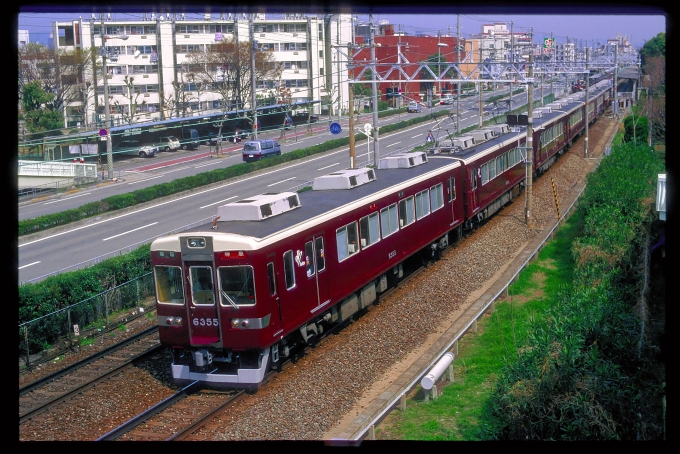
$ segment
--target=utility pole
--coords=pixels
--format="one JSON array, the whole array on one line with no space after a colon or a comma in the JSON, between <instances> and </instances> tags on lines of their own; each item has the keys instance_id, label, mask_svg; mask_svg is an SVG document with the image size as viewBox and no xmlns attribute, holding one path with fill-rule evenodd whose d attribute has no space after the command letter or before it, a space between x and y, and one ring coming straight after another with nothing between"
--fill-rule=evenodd
<instances>
[{"instance_id":1,"label":"utility pole","mask_svg":"<svg viewBox=\"0 0 680 454\"><path fill-rule=\"evenodd\" d=\"M113 173L112 143L111 134L111 124L109 100L108 79L108 73L106 59L107 61L107 55L104 20L103 14L100 15L101 22L100 33L101 31L102 46L103 52L101 52L102 60L102 65L104 88L105 127L108 131L106 138L107 168L108 172L108 179L113 179Z\"/></svg>"},{"instance_id":2,"label":"utility pole","mask_svg":"<svg viewBox=\"0 0 680 454\"><path fill-rule=\"evenodd\" d=\"M349 140L350 162L350 166L352 169L356 168L356 155L355 146L354 123L354 102L353 87L354 87L351 83L348 88L349 110ZM353 68L352 49L351 46L348 50L349 62L349 79L353 79Z\"/></svg>"},{"instance_id":3,"label":"utility pole","mask_svg":"<svg viewBox=\"0 0 680 454\"><path fill-rule=\"evenodd\" d=\"M526 160L525 164L526 172L526 195L525 222L529 228L533 228L533 221L531 217L532 202L533 158L533 117L533 83L529 81L528 88L528 109L527 113L528 119L527 123L526 144ZM528 76L530 80L533 78L533 68L534 58L533 53L530 53L529 58L529 69Z\"/></svg>"},{"instance_id":4,"label":"utility pole","mask_svg":"<svg viewBox=\"0 0 680 454\"><path fill-rule=\"evenodd\" d=\"M585 107L586 114L585 128L584 149L584 158L588 158L588 149L589 127L588 115L589 99L589 73L588 71L589 49L586 49L586 61L585 70L586 68L585 76L586 86L585 91L586 109Z\"/></svg>"},{"instance_id":5,"label":"utility pole","mask_svg":"<svg viewBox=\"0 0 680 454\"><path fill-rule=\"evenodd\" d=\"M250 14L249 29L251 44L251 74L252 96L253 122L254 139L257 140L258 136L257 110L256 99L256 82L255 59L256 46L257 44L254 38L254 24L253 20L254 14Z\"/></svg>"},{"instance_id":6,"label":"utility pole","mask_svg":"<svg viewBox=\"0 0 680 454\"><path fill-rule=\"evenodd\" d=\"M483 125L483 85L484 84L483 79L480 79L479 86L478 112L478 119L479 117L478 126L481 128ZM483 50L481 45L481 41L482 40L478 41L479 51L479 64L482 64Z\"/></svg>"},{"instance_id":7,"label":"utility pole","mask_svg":"<svg viewBox=\"0 0 680 454\"><path fill-rule=\"evenodd\" d=\"M456 134L460 134L460 105L461 87L461 83L458 81L457 85L456 108ZM457 38L456 42L457 50L457 67L460 72L460 58L461 54L460 49L460 13L457 16ZM459 72L458 78L460 78L460 74Z\"/></svg>"},{"instance_id":8,"label":"utility pole","mask_svg":"<svg viewBox=\"0 0 680 454\"><path fill-rule=\"evenodd\" d=\"M378 117L378 104L376 78L376 67L377 65L375 53L374 27L372 14L369 16L370 20L370 50L371 62L373 66L372 75L372 86L373 94L372 98L373 104L373 123L374 145L374 166L378 168L379 144ZM350 134L353 135L353 128Z\"/></svg>"}]
</instances>

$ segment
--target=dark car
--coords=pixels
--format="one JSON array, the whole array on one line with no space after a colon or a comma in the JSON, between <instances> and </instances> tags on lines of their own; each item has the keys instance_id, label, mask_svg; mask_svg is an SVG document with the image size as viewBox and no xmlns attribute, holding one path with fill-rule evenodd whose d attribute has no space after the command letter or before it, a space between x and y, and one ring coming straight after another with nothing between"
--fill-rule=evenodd
<instances>
[{"instance_id":1,"label":"dark car","mask_svg":"<svg viewBox=\"0 0 680 454\"><path fill-rule=\"evenodd\" d=\"M295 125L301 124L305 124L309 121L311 123L317 122L319 119L318 115L310 114L306 111L299 111L292 115L292 123Z\"/></svg>"},{"instance_id":2,"label":"dark car","mask_svg":"<svg viewBox=\"0 0 680 454\"><path fill-rule=\"evenodd\" d=\"M421 105L418 102L414 101L410 101L407 107L407 112L410 113L418 113L422 111Z\"/></svg>"}]
</instances>

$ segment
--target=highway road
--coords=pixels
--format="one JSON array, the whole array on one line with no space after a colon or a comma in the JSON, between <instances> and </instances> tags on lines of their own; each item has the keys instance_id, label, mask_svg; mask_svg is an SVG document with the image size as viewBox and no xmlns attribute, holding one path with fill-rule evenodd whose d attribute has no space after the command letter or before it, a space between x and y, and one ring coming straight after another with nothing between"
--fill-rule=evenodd
<instances>
[{"instance_id":1,"label":"highway road","mask_svg":"<svg viewBox=\"0 0 680 454\"><path fill-rule=\"evenodd\" d=\"M59 232L28 238L20 237L18 248L18 283L38 281L51 274L88 266L112 255L129 250L171 232L181 230L192 224L207 222L216 212L217 206L266 192L293 190L319 176L350 166L348 146L307 159L290 163L207 188L200 188L190 193L153 203L81 225L71 226ZM116 194L242 162L240 148L230 143L223 158L211 157L206 146L192 152L164 153L153 159L133 158L115 169L126 175L121 181L97 188L83 190L69 195L20 206L20 219L30 218L75 207ZM379 156L407 150L424 143L428 130L432 129L434 122L426 122L402 130L379 135ZM343 133L335 136L329 132L327 121L313 124L313 135L305 135L306 126L297 128L297 141L293 129L286 131L286 140L281 140L283 153L347 135L347 125L343 124ZM480 122L475 97L460 102L460 120L461 129ZM368 147L365 140L358 142L355 150L358 165L373 161L373 146ZM417 114L401 114L379 119L380 127ZM455 130L452 119L440 122L440 137ZM372 114L363 114L355 123L355 128L360 131L365 123L372 123ZM513 102L519 105L526 102L526 94L514 96ZM456 104L452 106L436 106L431 111L449 109L455 113ZM278 138L280 131L260 134L260 136ZM423 109L422 115L429 113L430 109ZM485 110L494 108L486 105Z\"/></svg>"}]
</instances>

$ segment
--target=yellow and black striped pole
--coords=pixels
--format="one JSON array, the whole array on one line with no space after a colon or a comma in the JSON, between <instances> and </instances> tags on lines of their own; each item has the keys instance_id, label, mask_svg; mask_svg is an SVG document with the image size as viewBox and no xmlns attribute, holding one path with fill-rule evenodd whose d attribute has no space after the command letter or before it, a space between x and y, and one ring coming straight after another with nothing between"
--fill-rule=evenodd
<instances>
[{"instance_id":1,"label":"yellow and black striped pole","mask_svg":"<svg viewBox=\"0 0 680 454\"><path fill-rule=\"evenodd\" d=\"M556 188L554 180L554 178L551 178L551 180L554 196L555 203L557 212L558 220L560 220L560 224L561 223L560 216L559 203Z\"/></svg>"}]
</instances>

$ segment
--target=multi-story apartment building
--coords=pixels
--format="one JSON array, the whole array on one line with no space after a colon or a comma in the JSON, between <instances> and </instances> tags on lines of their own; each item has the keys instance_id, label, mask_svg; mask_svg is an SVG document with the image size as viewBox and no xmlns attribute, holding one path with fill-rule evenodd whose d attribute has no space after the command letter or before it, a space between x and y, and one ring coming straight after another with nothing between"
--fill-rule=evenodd
<instances>
[{"instance_id":1,"label":"multi-story apartment building","mask_svg":"<svg viewBox=\"0 0 680 454\"><path fill-rule=\"evenodd\" d=\"M481 33L472 37L479 40L481 55L481 61L498 62L506 62L526 60L531 50L532 38L530 34L523 32L517 32L508 29L506 23L495 23L481 25Z\"/></svg>"},{"instance_id":2,"label":"multi-story apartment building","mask_svg":"<svg viewBox=\"0 0 680 454\"><path fill-rule=\"evenodd\" d=\"M257 98L280 100L283 91L292 102L320 100L325 104L315 106L316 110L338 108L347 97L347 62L332 50L332 44L353 42L351 17L343 15L327 15L323 17L306 17L302 15L285 15L275 19L259 15L252 19L241 15L213 17L208 13L201 19L185 19L183 14L151 14L139 20L113 20L103 15L66 22L53 22L54 49L94 49L106 56L107 82L110 116L113 123L163 120L177 115L168 105L173 96L177 99L176 87L190 94L181 115L194 115L226 110L226 104L219 93L193 83L189 76L188 57L192 51L201 51L218 42L232 38L237 42L251 42L251 33L259 49L272 52L275 61L282 66L279 80L256 80ZM84 69L81 81L83 96L69 101L65 108L66 126L101 124L105 118L104 81L102 71L102 59L98 58L98 64ZM251 108L248 101L241 107Z\"/></svg>"}]
</instances>

